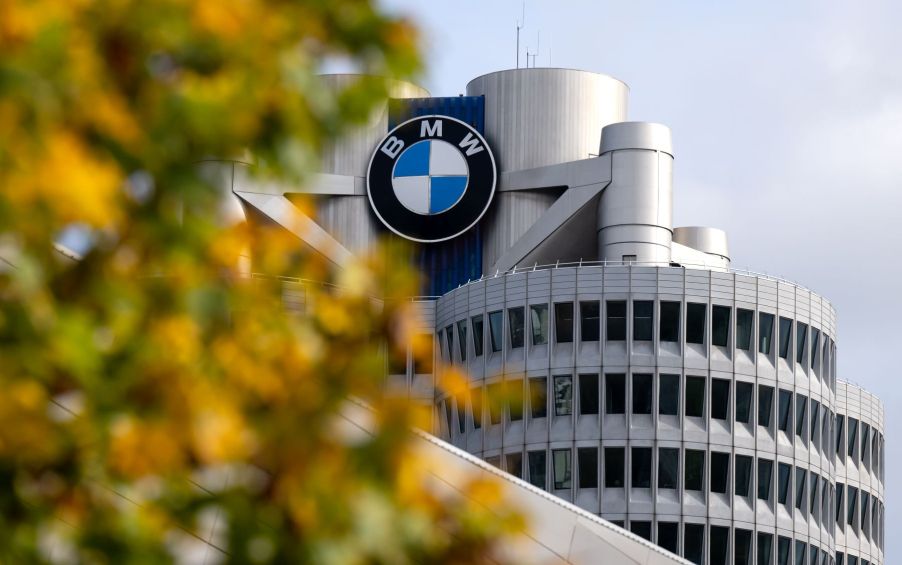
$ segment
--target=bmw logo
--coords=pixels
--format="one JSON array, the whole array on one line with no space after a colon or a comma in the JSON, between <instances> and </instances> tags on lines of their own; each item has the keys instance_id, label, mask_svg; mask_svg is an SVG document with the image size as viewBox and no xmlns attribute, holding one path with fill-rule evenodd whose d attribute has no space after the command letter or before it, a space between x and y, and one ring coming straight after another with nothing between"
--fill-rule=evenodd
<instances>
[{"instance_id":1,"label":"bmw logo","mask_svg":"<svg viewBox=\"0 0 902 565\"><path fill-rule=\"evenodd\" d=\"M413 118L394 128L378 145L370 161L367 178L367 191L372 208L379 219L391 230L402 237L419 242L438 242L456 237L475 225L487 210L493 198L497 177L494 158L484 138L474 129L462 121L446 116L433 115Z\"/></svg>"}]
</instances>

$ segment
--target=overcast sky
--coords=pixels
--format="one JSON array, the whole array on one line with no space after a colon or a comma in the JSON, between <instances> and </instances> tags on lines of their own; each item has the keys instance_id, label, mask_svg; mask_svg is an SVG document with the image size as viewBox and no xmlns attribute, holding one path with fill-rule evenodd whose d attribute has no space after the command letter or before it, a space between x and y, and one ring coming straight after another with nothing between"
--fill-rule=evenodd
<instances>
[{"instance_id":1,"label":"overcast sky","mask_svg":"<svg viewBox=\"0 0 902 565\"><path fill-rule=\"evenodd\" d=\"M888 435L887 563L902 560L902 540L892 532L902 520L902 479L895 475L902 460L902 374L899 361L902 342L902 272L899 255L902 244L902 39L902 3L886 1L680 2L528 0L521 46L535 52L541 32L537 66L566 67L608 73L631 86L629 119L660 122L672 127L675 153L674 225L709 225L727 230L734 265L788 277L827 297L838 310L839 376L877 393L887 406ZM422 82L434 95L459 95L473 76L515 66L515 26L521 10L521 0L383 0L390 9L411 15L420 24L426 39L428 71Z\"/></svg>"}]
</instances>

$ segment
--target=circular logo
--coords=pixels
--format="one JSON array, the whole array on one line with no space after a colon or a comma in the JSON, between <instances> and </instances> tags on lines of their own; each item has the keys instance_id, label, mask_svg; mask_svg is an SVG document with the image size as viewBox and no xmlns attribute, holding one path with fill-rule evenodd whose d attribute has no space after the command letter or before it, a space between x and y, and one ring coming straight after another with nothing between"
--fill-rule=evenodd
<instances>
[{"instance_id":1,"label":"circular logo","mask_svg":"<svg viewBox=\"0 0 902 565\"><path fill-rule=\"evenodd\" d=\"M477 131L462 121L446 116L431 115L414 118L397 126L378 145L370 161L367 179L367 190L371 205L377 216L390 230L410 240L421 242L436 242L454 238L472 227L485 213L493 198L496 181L496 170L493 156L484 139Z\"/></svg>"}]
</instances>

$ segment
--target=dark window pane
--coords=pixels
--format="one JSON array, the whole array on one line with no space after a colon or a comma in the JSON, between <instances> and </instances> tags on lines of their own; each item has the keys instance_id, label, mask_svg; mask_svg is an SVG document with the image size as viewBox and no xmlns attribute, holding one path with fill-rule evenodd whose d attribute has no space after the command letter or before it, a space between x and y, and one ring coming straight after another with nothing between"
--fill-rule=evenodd
<instances>
[{"instance_id":1,"label":"dark window pane","mask_svg":"<svg viewBox=\"0 0 902 565\"><path fill-rule=\"evenodd\" d=\"M608 447L604 449L604 483L606 488L622 488L624 485L625 461L624 463L625 448L621 447Z\"/></svg>"},{"instance_id":2,"label":"dark window pane","mask_svg":"<svg viewBox=\"0 0 902 565\"><path fill-rule=\"evenodd\" d=\"M805 498L805 491L807 479L807 473L803 468L796 467L795 474L795 509L803 510L803 506Z\"/></svg>"},{"instance_id":3,"label":"dark window pane","mask_svg":"<svg viewBox=\"0 0 902 565\"><path fill-rule=\"evenodd\" d=\"M626 338L626 301L608 301L606 304L607 315L606 330L606 339L612 341L624 341Z\"/></svg>"},{"instance_id":4,"label":"dark window pane","mask_svg":"<svg viewBox=\"0 0 902 565\"><path fill-rule=\"evenodd\" d=\"M632 408L633 414L651 414L653 395L652 374L634 374L632 377Z\"/></svg>"},{"instance_id":5,"label":"dark window pane","mask_svg":"<svg viewBox=\"0 0 902 565\"><path fill-rule=\"evenodd\" d=\"M580 302L580 313L581 335L581 340L586 342L599 340L600 330L600 303L597 301L589 301L585 302Z\"/></svg>"},{"instance_id":6,"label":"dark window pane","mask_svg":"<svg viewBox=\"0 0 902 565\"><path fill-rule=\"evenodd\" d=\"M727 453L715 452L711 452L711 462L710 467L711 471L710 486L712 492L717 493L726 494L729 475L729 463L730 455Z\"/></svg>"},{"instance_id":7,"label":"dark window pane","mask_svg":"<svg viewBox=\"0 0 902 565\"><path fill-rule=\"evenodd\" d=\"M773 461L768 459L760 458L758 460L758 493L757 495L759 499L767 501L771 499L772 485Z\"/></svg>"},{"instance_id":8,"label":"dark window pane","mask_svg":"<svg viewBox=\"0 0 902 565\"><path fill-rule=\"evenodd\" d=\"M637 300L633 302L633 339L636 341L648 341L652 340L653 328L653 301L641 301Z\"/></svg>"},{"instance_id":9,"label":"dark window pane","mask_svg":"<svg viewBox=\"0 0 902 565\"><path fill-rule=\"evenodd\" d=\"M736 347L742 350L751 351L752 330L753 322L753 311L737 308L736 331Z\"/></svg>"},{"instance_id":10,"label":"dark window pane","mask_svg":"<svg viewBox=\"0 0 902 565\"><path fill-rule=\"evenodd\" d=\"M458 430L460 434L464 434L466 431L466 405L467 401L464 395L460 395L460 396L456 398L456 408L458 420Z\"/></svg>"},{"instance_id":11,"label":"dark window pane","mask_svg":"<svg viewBox=\"0 0 902 565\"><path fill-rule=\"evenodd\" d=\"M474 353L477 357L483 354L484 337L483 332L483 319L482 315L471 317L471 324L473 337Z\"/></svg>"},{"instance_id":12,"label":"dark window pane","mask_svg":"<svg viewBox=\"0 0 902 565\"><path fill-rule=\"evenodd\" d=\"M510 421L521 421L523 417L523 405L524 401L523 386L523 379L517 379L506 382L507 391L508 411Z\"/></svg>"},{"instance_id":13,"label":"dark window pane","mask_svg":"<svg viewBox=\"0 0 902 565\"><path fill-rule=\"evenodd\" d=\"M686 343L704 344L706 309L706 304L691 303L687 303L686 330Z\"/></svg>"},{"instance_id":14,"label":"dark window pane","mask_svg":"<svg viewBox=\"0 0 902 565\"><path fill-rule=\"evenodd\" d=\"M467 347L468 343L467 338L467 325L466 320L457 321L458 338L460 357L462 361L466 361L467 357Z\"/></svg>"},{"instance_id":15,"label":"dark window pane","mask_svg":"<svg viewBox=\"0 0 902 565\"><path fill-rule=\"evenodd\" d=\"M857 443L858 420L854 418L848 418L848 455L851 457L854 453L854 449Z\"/></svg>"},{"instance_id":16,"label":"dark window pane","mask_svg":"<svg viewBox=\"0 0 902 565\"><path fill-rule=\"evenodd\" d=\"M564 376L554 376L554 407L556 416L572 415L572 377L568 375Z\"/></svg>"},{"instance_id":17,"label":"dark window pane","mask_svg":"<svg viewBox=\"0 0 902 565\"><path fill-rule=\"evenodd\" d=\"M558 449L552 451L553 461L554 488L558 490L571 488L572 473L571 458L571 449Z\"/></svg>"},{"instance_id":18,"label":"dark window pane","mask_svg":"<svg viewBox=\"0 0 902 565\"><path fill-rule=\"evenodd\" d=\"M566 302L564 303L557 303L554 305L555 313L555 330L557 343L569 343L573 341L573 302Z\"/></svg>"},{"instance_id":19,"label":"dark window pane","mask_svg":"<svg viewBox=\"0 0 902 565\"><path fill-rule=\"evenodd\" d=\"M453 435L453 420L452 413L453 409L452 404L452 399L449 397L443 401L446 422L449 436Z\"/></svg>"},{"instance_id":20,"label":"dark window pane","mask_svg":"<svg viewBox=\"0 0 902 565\"><path fill-rule=\"evenodd\" d=\"M816 436L816 432L818 428L819 424L820 410L820 404L816 400L812 399L811 404L810 434L811 441L815 441Z\"/></svg>"},{"instance_id":21,"label":"dark window pane","mask_svg":"<svg viewBox=\"0 0 902 565\"><path fill-rule=\"evenodd\" d=\"M736 382L736 413L735 417L737 422L749 424L751 421L751 410L752 398L754 387L751 383L741 382Z\"/></svg>"},{"instance_id":22,"label":"dark window pane","mask_svg":"<svg viewBox=\"0 0 902 565\"><path fill-rule=\"evenodd\" d=\"M686 393L685 406L686 416L699 417L704 417L705 389L705 377L686 376Z\"/></svg>"},{"instance_id":23,"label":"dark window pane","mask_svg":"<svg viewBox=\"0 0 902 565\"><path fill-rule=\"evenodd\" d=\"M721 526L710 526L710 558L709 563L714 564L724 564L728 563L729 528Z\"/></svg>"},{"instance_id":24,"label":"dark window pane","mask_svg":"<svg viewBox=\"0 0 902 565\"><path fill-rule=\"evenodd\" d=\"M835 560L836 565L845 565L844 560L845 556L843 552L837 552L836 555L836 562Z\"/></svg>"},{"instance_id":25,"label":"dark window pane","mask_svg":"<svg viewBox=\"0 0 902 565\"><path fill-rule=\"evenodd\" d=\"M658 488L663 489L674 489L678 488L678 482L679 448L659 448Z\"/></svg>"},{"instance_id":26,"label":"dark window pane","mask_svg":"<svg viewBox=\"0 0 902 565\"><path fill-rule=\"evenodd\" d=\"M607 374L605 377L605 408L606 414L625 414L625 398L626 394L625 379L625 375L621 374Z\"/></svg>"},{"instance_id":27,"label":"dark window pane","mask_svg":"<svg viewBox=\"0 0 902 565\"><path fill-rule=\"evenodd\" d=\"M598 374L581 374L579 377L579 404L580 414L585 415L598 414L599 406L599 397Z\"/></svg>"},{"instance_id":28,"label":"dark window pane","mask_svg":"<svg viewBox=\"0 0 902 565\"><path fill-rule=\"evenodd\" d=\"M482 425L483 409L483 391L482 387L474 387L471 391L471 406L474 425L474 429L480 429Z\"/></svg>"},{"instance_id":29,"label":"dark window pane","mask_svg":"<svg viewBox=\"0 0 902 565\"><path fill-rule=\"evenodd\" d=\"M804 439L807 431L806 421L807 419L807 397L797 393L796 396L796 434Z\"/></svg>"},{"instance_id":30,"label":"dark window pane","mask_svg":"<svg viewBox=\"0 0 902 565\"><path fill-rule=\"evenodd\" d=\"M499 352L502 350L503 342L503 325L502 312L499 311L489 313L490 337L492 352Z\"/></svg>"},{"instance_id":31,"label":"dark window pane","mask_svg":"<svg viewBox=\"0 0 902 565\"><path fill-rule=\"evenodd\" d=\"M546 452L544 451L534 451L528 452L529 482L534 486L544 490L546 487Z\"/></svg>"},{"instance_id":32,"label":"dark window pane","mask_svg":"<svg viewBox=\"0 0 902 565\"><path fill-rule=\"evenodd\" d=\"M660 328L659 326L660 341L665 342L675 342L679 341L680 314L680 302L662 301L660 304Z\"/></svg>"},{"instance_id":33,"label":"dark window pane","mask_svg":"<svg viewBox=\"0 0 902 565\"><path fill-rule=\"evenodd\" d=\"M791 465L783 463L779 463L778 468L778 479L779 483L778 486L779 490L778 495L778 502L783 505L787 504L790 488L791 472L792 468Z\"/></svg>"},{"instance_id":34,"label":"dark window pane","mask_svg":"<svg viewBox=\"0 0 902 565\"><path fill-rule=\"evenodd\" d=\"M791 539L781 536L778 539L778 565L790 565Z\"/></svg>"},{"instance_id":35,"label":"dark window pane","mask_svg":"<svg viewBox=\"0 0 902 565\"><path fill-rule=\"evenodd\" d=\"M578 457L579 483L579 488L597 488L598 484L598 449L594 447L589 447L585 448L578 448L577 453Z\"/></svg>"},{"instance_id":36,"label":"dark window pane","mask_svg":"<svg viewBox=\"0 0 902 565\"><path fill-rule=\"evenodd\" d=\"M652 448L634 447L632 449L631 476L631 488L650 488L651 484L651 476Z\"/></svg>"},{"instance_id":37,"label":"dark window pane","mask_svg":"<svg viewBox=\"0 0 902 565\"><path fill-rule=\"evenodd\" d=\"M752 532L748 530L737 528L734 533L734 565L751 565L752 543Z\"/></svg>"},{"instance_id":38,"label":"dark window pane","mask_svg":"<svg viewBox=\"0 0 902 565\"><path fill-rule=\"evenodd\" d=\"M774 316L771 314L759 312L759 353L766 355L770 355L772 345L773 333Z\"/></svg>"},{"instance_id":39,"label":"dark window pane","mask_svg":"<svg viewBox=\"0 0 902 565\"><path fill-rule=\"evenodd\" d=\"M816 363L819 344L820 333L818 329L812 327L811 345L810 366L814 370Z\"/></svg>"},{"instance_id":40,"label":"dark window pane","mask_svg":"<svg viewBox=\"0 0 902 565\"><path fill-rule=\"evenodd\" d=\"M845 485L842 483L836 483L836 490L835 517L834 519L837 525L842 530L845 522L842 519L843 515L842 513L845 490Z\"/></svg>"},{"instance_id":41,"label":"dark window pane","mask_svg":"<svg viewBox=\"0 0 902 565\"><path fill-rule=\"evenodd\" d=\"M529 378L530 399L531 418L541 418L547 416L547 377Z\"/></svg>"},{"instance_id":42,"label":"dark window pane","mask_svg":"<svg viewBox=\"0 0 902 565\"><path fill-rule=\"evenodd\" d=\"M502 383L497 382L488 385L486 391L488 396L487 400L489 407L490 423L493 425L500 424L503 410L502 397L503 393L502 388Z\"/></svg>"},{"instance_id":43,"label":"dark window pane","mask_svg":"<svg viewBox=\"0 0 902 565\"><path fill-rule=\"evenodd\" d=\"M651 521L641 521L631 520L630 525L630 531L635 534L644 539L651 541Z\"/></svg>"},{"instance_id":44,"label":"dark window pane","mask_svg":"<svg viewBox=\"0 0 902 565\"><path fill-rule=\"evenodd\" d=\"M700 450L686 450L685 455L685 490L703 491L704 470L705 452Z\"/></svg>"},{"instance_id":45,"label":"dark window pane","mask_svg":"<svg viewBox=\"0 0 902 565\"><path fill-rule=\"evenodd\" d=\"M659 397L659 410L661 415L678 415L678 409L680 394L680 376L672 374L661 374L659 377L659 386L660 390Z\"/></svg>"},{"instance_id":46,"label":"dark window pane","mask_svg":"<svg viewBox=\"0 0 902 565\"><path fill-rule=\"evenodd\" d=\"M819 488L819 476L813 472L809 472L809 490L810 494L809 499L809 512L814 514L816 508L816 504L818 500Z\"/></svg>"},{"instance_id":47,"label":"dark window pane","mask_svg":"<svg viewBox=\"0 0 902 565\"><path fill-rule=\"evenodd\" d=\"M792 320L784 317L780 317L779 322L779 356L784 359L789 359L792 330Z\"/></svg>"},{"instance_id":48,"label":"dark window pane","mask_svg":"<svg viewBox=\"0 0 902 565\"><path fill-rule=\"evenodd\" d=\"M853 527L854 523L855 513L858 502L858 489L851 486L847 486L848 491L847 502L847 524Z\"/></svg>"},{"instance_id":49,"label":"dark window pane","mask_svg":"<svg viewBox=\"0 0 902 565\"><path fill-rule=\"evenodd\" d=\"M522 465L523 464L522 457L522 453L519 452L515 453L510 453L505 456L507 472L518 478L522 478L522 474L523 470Z\"/></svg>"},{"instance_id":50,"label":"dark window pane","mask_svg":"<svg viewBox=\"0 0 902 565\"><path fill-rule=\"evenodd\" d=\"M705 546L704 541L704 532L705 526L702 524L694 524L686 523L684 526L684 558L689 561L698 565L702 565Z\"/></svg>"},{"instance_id":51,"label":"dark window pane","mask_svg":"<svg viewBox=\"0 0 902 565\"><path fill-rule=\"evenodd\" d=\"M678 551L678 522L658 522L657 529L657 545L670 552L676 554Z\"/></svg>"},{"instance_id":52,"label":"dark window pane","mask_svg":"<svg viewBox=\"0 0 902 565\"><path fill-rule=\"evenodd\" d=\"M453 331L453 326L450 325L445 328L446 340L448 352L448 357L449 361L453 361L454 338Z\"/></svg>"},{"instance_id":53,"label":"dark window pane","mask_svg":"<svg viewBox=\"0 0 902 565\"><path fill-rule=\"evenodd\" d=\"M807 546L805 542L795 540L795 565L805 565L807 550Z\"/></svg>"},{"instance_id":54,"label":"dark window pane","mask_svg":"<svg viewBox=\"0 0 902 565\"><path fill-rule=\"evenodd\" d=\"M757 539L757 565L772 565L773 561L773 534L759 532Z\"/></svg>"},{"instance_id":55,"label":"dark window pane","mask_svg":"<svg viewBox=\"0 0 902 565\"><path fill-rule=\"evenodd\" d=\"M728 342L731 311L731 307L714 305L712 308L712 345L723 347L728 347Z\"/></svg>"},{"instance_id":56,"label":"dark window pane","mask_svg":"<svg viewBox=\"0 0 902 565\"><path fill-rule=\"evenodd\" d=\"M771 423L773 408L773 398L774 388L766 385L759 385L758 390L758 425L767 428L771 427Z\"/></svg>"},{"instance_id":57,"label":"dark window pane","mask_svg":"<svg viewBox=\"0 0 902 565\"><path fill-rule=\"evenodd\" d=\"M723 379L712 379L711 402L711 418L724 420L727 419L728 413L730 394L730 381Z\"/></svg>"},{"instance_id":58,"label":"dark window pane","mask_svg":"<svg viewBox=\"0 0 902 565\"><path fill-rule=\"evenodd\" d=\"M779 423L779 430L790 434L790 424L792 400L792 392L781 389L779 391Z\"/></svg>"},{"instance_id":59,"label":"dark window pane","mask_svg":"<svg viewBox=\"0 0 902 565\"><path fill-rule=\"evenodd\" d=\"M516 348L523 347L524 343L524 307L515 307L508 309L511 348Z\"/></svg>"},{"instance_id":60,"label":"dark window pane","mask_svg":"<svg viewBox=\"0 0 902 565\"><path fill-rule=\"evenodd\" d=\"M532 346L548 344L548 308L547 304L530 305L532 341ZM571 326L572 324L572 309L571 311ZM572 340L572 326L571 328L571 342Z\"/></svg>"},{"instance_id":61,"label":"dark window pane","mask_svg":"<svg viewBox=\"0 0 902 565\"><path fill-rule=\"evenodd\" d=\"M737 496L745 497L749 497L751 479L752 457L741 455L735 455L735 487L734 491Z\"/></svg>"},{"instance_id":62,"label":"dark window pane","mask_svg":"<svg viewBox=\"0 0 902 565\"><path fill-rule=\"evenodd\" d=\"M808 326L803 323L798 323L796 331L796 361L804 366L806 361L805 356L805 347L806 343Z\"/></svg>"}]
</instances>

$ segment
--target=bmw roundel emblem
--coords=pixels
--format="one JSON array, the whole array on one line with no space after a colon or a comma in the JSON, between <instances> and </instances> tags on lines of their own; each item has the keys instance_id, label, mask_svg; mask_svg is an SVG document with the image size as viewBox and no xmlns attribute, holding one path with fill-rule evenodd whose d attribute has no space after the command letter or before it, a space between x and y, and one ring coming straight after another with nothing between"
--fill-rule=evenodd
<instances>
[{"instance_id":1,"label":"bmw roundel emblem","mask_svg":"<svg viewBox=\"0 0 902 565\"><path fill-rule=\"evenodd\" d=\"M367 191L372 208L381 221L392 231L410 240L421 242L438 242L456 237L475 225L488 209L494 194L497 176L494 158L484 138L468 124L449 116L431 115L413 118L397 126L378 145L370 161L367 178Z\"/></svg>"}]
</instances>

